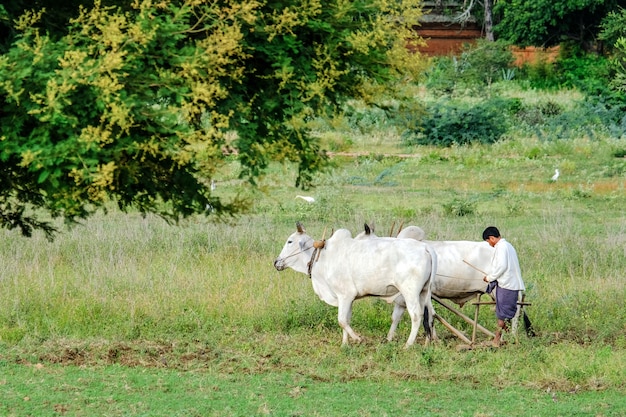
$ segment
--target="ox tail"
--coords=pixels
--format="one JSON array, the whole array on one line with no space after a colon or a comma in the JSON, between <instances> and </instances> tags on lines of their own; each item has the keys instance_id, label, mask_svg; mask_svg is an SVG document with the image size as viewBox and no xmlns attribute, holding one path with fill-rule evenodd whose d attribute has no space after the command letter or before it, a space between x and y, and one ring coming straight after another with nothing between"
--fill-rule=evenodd
<instances>
[{"instance_id":1,"label":"ox tail","mask_svg":"<svg viewBox=\"0 0 626 417\"><path fill-rule=\"evenodd\" d=\"M427 252L430 256L431 260L431 267L429 283L428 282L429 288L429 293L428 295L430 299L432 296L432 289L435 283L436 276L438 263L437 255L434 249L429 245L426 246Z\"/></svg>"},{"instance_id":2,"label":"ox tail","mask_svg":"<svg viewBox=\"0 0 626 417\"><path fill-rule=\"evenodd\" d=\"M437 256L435 251L430 245L426 245L426 250L431 259L431 267L430 276L427 284L428 286L427 293L425 299L423 322L423 326L428 340L432 340L434 337L434 331L433 327L434 321L434 316L431 318L431 308L433 316L435 313L433 308L432 310L432 292L437 270Z\"/></svg>"},{"instance_id":3,"label":"ox tail","mask_svg":"<svg viewBox=\"0 0 626 417\"><path fill-rule=\"evenodd\" d=\"M522 318L523 318L524 326L527 337L535 337L536 335L534 328L525 310L524 305L521 305L520 307ZM525 299L525 293L521 292L521 301L523 302Z\"/></svg>"},{"instance_id":4,"label":"ox tail","mask_svg":"<svg viewBox=\"0 0 626 417\"><path fill-rule=\"evenodd\" d=\"M423 325L427 339L432 339L432 324L430 323L428 306L424 306Z\"/></svg>"},{"instance_id":5,"label":"ox tail","mask_svg":"<svg viewBox=\"0 0 626 417\"><path fill-rule=\"evenodd\" d=\"M522 310L523 314L523 319L526 333L528 337L535 337L536 335L532 324L528 316L524 310Z\"/></svg>"}]
</instances>

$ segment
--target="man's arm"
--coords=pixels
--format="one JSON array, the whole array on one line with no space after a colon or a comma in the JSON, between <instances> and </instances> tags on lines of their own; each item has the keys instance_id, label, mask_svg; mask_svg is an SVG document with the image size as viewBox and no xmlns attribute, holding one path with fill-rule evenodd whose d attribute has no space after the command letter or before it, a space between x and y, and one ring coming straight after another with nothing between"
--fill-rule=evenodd
<instances>
[{"instance_id":1,"label":"man's arm","mask_svg":"<svg viewBox=\"0 0 626 417\"><path fill-rule=\"evenodd\" d=\"M495 252L491 267L491 271L486 277L486 282L490 282L495 281L504 274L507 269L508 265L506 249L504 248L497 248Z\"/></svg>"}]
</instances>

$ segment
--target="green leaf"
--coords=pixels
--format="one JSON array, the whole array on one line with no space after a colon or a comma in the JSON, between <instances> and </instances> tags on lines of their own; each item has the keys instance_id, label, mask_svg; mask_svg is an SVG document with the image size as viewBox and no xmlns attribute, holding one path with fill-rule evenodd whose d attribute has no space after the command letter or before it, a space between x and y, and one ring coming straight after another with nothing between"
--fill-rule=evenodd
<instances>
[{"instance_id":1,"label":"green leaf","mask_svg":"<svg viewBox=\"0 0 626 417\"><path fill-rule=\"evenodd\" d=\"M43 170L38 177L37 182L40 184L44 182L49 177L50 173L51 172L47 170Z\"/></svg>"}]
</instances>

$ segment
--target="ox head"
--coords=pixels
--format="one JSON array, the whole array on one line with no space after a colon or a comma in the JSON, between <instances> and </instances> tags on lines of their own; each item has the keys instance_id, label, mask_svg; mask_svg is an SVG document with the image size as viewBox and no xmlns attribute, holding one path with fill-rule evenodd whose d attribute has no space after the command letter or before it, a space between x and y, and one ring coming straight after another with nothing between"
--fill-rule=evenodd
<instances>
[{"instance_id":1,"label":"ox head","mask_svg":"<svg viewBox=\"0 0 626 417\"><path fill-rule=\"evenodd\" d=\"M307 273L308 269L307 264L311 258L314 249L313 245L314 241L310 236L306 234L306 230L300 222L296 222L296 231L289 236L279 255L274 262L274 266L279 272L287 268L291 268L299 272Z\"/></svg>"}]
</instances>

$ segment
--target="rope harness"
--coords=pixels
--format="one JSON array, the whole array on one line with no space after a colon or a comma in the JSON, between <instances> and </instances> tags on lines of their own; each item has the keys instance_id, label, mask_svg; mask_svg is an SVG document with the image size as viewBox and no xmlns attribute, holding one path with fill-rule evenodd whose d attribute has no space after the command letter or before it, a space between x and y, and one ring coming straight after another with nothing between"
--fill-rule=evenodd
<instances>
[{"instance_id":1,"label":"rope harness","mask_svg":"<svg viewBox=\"0 0 626 417\"><path fill-rule=\"evenodd\" d=\"M283 260L285 260L291 257L299 255L302 253L304 253L312 247L308 247L301 250L293 251L295 252L289 255L284 257Z\"/></svg>"},{"instance_id":2,"label":"rope harness","mask_svg":"<svg viewBox=\"0 0 626 417\"><path fill-rule=\"evenodd\" d=\"M321 253L321 249L325 247L325 239L321 240L315 241L313 243L314 250L312 254L311 258L307 265L309 278L311 278L312 270L314 263L318 260Z\"/></svg>"}]
</instances>

